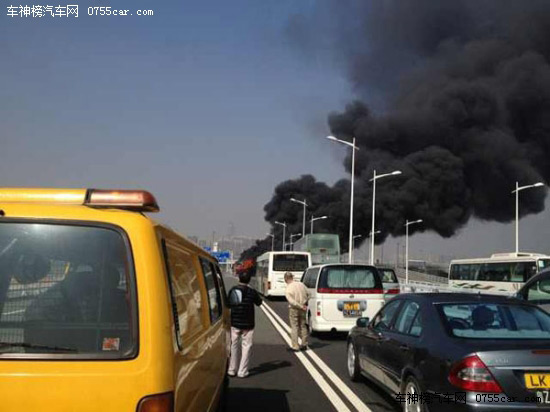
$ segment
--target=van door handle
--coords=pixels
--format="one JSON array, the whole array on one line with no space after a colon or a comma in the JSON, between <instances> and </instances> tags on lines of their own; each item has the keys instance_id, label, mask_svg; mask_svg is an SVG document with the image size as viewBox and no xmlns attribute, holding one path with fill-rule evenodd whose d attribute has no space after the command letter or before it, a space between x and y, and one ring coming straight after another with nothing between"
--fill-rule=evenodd
<instances>
[{"instance_id":1,"label":"van door handle","mask_svg":"<svg viewBox=\"0 0 550 412\"><path fill-rule=\"evenodd\" d=\"M406 352L410 351L410 347L406 345L402 345L398 348L401 350Z\"/></svg>"}]
</instances>

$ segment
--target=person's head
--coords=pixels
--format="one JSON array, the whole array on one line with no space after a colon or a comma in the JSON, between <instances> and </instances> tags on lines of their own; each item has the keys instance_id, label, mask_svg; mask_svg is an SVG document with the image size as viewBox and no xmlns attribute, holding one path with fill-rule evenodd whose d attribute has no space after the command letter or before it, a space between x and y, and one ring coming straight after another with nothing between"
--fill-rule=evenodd
<instances>
[{"instance_id":1,"label":"person's head","mask_svg":"<svg viewBox=\"0 0 550 412\"><path fill-rule=\"evenodd\" d=\"M284 276L284 279L287 284L293 282L294 278L292 273L288 272L286 272Z\"/></svg>"},{"instance_id":2,"label":"person's head","mask_svg":"<svg viewBox=\"0 0 550 412\"><path fill-rule=\"evenodd\" d=\"M250 282L251 278L250 273L246 271L239 273L239 282L244 284L248 284Z\"/></svg>"}]
</instances>

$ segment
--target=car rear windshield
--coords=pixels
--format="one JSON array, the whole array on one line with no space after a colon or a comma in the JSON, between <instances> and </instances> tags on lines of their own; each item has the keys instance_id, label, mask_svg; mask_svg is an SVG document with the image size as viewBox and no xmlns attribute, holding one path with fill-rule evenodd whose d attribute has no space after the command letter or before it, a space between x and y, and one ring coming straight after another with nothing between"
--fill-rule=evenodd
<instances>
[{"instance_id":1,"label":"car rear windshield","mask_svg":"<svg viewBox=\"0 0 550 412\"><path fill-rule=\"evenodd\" d=\"M0 223L0 357L19 357L30 353L34 357L58 355L91 358L127 358L135 355L137 347L135 288L126 241L119 231L112 228L95 226L36 223L6 223Z\"/></svg>"},{"instance_id":2,"label":"car rear windshield","mask_svg":"<svg viewBox=\"0 0 550 412\"><path fill-rule=\"evenodd\" d=\"M293 272L298 271L302 272L307 269L308 265L308 256L304 254L277 254L273 256L273 271L282 271L286 272L288 271Z\"/></svg>"},{"instance_id":3,"label":"car rear windshield","mask_svg":"<svg viewBox=\"0 0 550 412\"><path fill-rule=\"evenodd\" d=\"M318 286L319 289L380 289L382 286L379 274L369 267L348 266L344 265L342 266L330 266L326 267L322 270Z\"/></svg>"},{"instance_id":4,"label":"car rear windshield","mask_svg":"<svg viewBox=\"0 0 550 412\"><path fill-rule=\"evenodd\" d=\"M382 277L382 282L385 283L398 283L397 277L396 276L393 270L389 269L378 269L378 270Z\"/></svg>"},{"instance_id":5,"label":"car rear windshield","mask_svg":"<svg viewBox=\"0 0 550 412\"><path fill-rule=\"evenodd\" d=\"M463 338L480 339L550 339L550 315L534 306L502 303L477 303L441 304L440 309L445 323L452 335Z\"/></svg>"}]
</instances>

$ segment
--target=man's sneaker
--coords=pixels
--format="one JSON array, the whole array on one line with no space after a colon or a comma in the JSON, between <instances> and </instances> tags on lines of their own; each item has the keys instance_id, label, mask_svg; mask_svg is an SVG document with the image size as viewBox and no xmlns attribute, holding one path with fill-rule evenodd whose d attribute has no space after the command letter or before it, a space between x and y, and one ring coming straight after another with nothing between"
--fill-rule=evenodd
<instances>
[{"instance_id":1,"label":"man's sneaker","mask_svg":"<svg viewBox=\"0 0 550 412\"><path fill-rule=\"evenodd\" d=\"M245 378L249 376L249 372L247 372L243 374L238 374L237 376L240 378Z\"/></svg>"},{"instance_id":2,"label":"man's sneaker","mask_svg":"<svg viewBox=\"0 0 550 412\"><path fill-rule=\"evenodd\" d=\"M229 372L226 374L230 377L234 377L237 375L234 373Z\"/></svg>"},{"instance_id":3,"label":"man's sneaker","mask_svg":"<svg viewBox=\"0 0 550 412\"><path fill-rule=\"evenodd\" d=\"M305 351L309 349L309 347L306 343L306 345L302 345L300 348L301 351Z\"/></svg>"}]
</instances>

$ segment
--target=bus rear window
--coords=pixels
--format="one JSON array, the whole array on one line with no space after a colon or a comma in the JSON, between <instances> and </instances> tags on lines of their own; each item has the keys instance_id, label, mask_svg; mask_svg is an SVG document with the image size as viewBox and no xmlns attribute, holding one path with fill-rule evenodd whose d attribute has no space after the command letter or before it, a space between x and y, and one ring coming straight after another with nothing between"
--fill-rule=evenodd
<instances>
[{"instance_id":1,"label":"bus rear window","mask_svg":"<svg viewBox=\"0 0 550 412\"><path fill-rule=\"evenodd\" d=\"M75 356L81 358L127 358L135 355L137 348L137 333L135 289L126 242L119 231L104 227L81 226L35 223L7 223L0 223L0 356L16 357L27 354Z\"/></svg>"},{"instance_id":2,"label":"bus rear window","mask_svg":"<svg viewBox=\"0 0 550 412\"><path fill-rule=\"evenodd\" d=\"M308 256L303 254L274 254L273 257L273 271L290 272L296 272L298 271L302 272L307 269L308 265Z\"/></svg>"},{"instance_id":3,"label":"bus rear window","mask_svg":"<svg viewBox=\"0 0 550 412\"><path fill-rule=\"evenodd\" d=\"M368 267L359 267L351 265L344 265L342 266L328 266L323 269L320 278L318 288L321 289L351 289L355 290L360 289L382 289L382 283L378 274Z\"/></svg>"}]
</instances>

